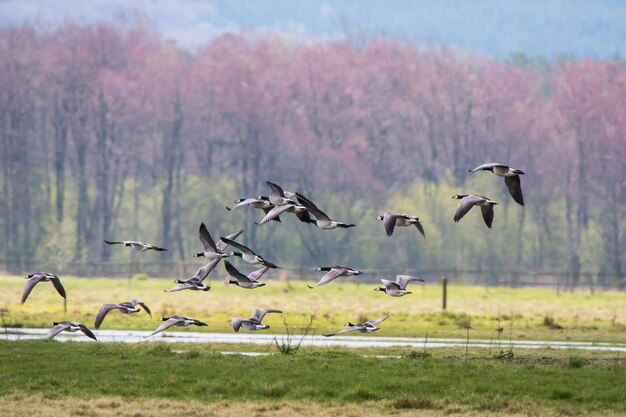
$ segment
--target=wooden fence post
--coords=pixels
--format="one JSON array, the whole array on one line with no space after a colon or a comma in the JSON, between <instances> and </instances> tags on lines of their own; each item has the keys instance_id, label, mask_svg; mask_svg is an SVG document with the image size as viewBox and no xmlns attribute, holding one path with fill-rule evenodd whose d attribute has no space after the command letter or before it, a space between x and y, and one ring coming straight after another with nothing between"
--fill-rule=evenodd
<instances>
[{"instance_id":1,"label":"wooden fence post","mask_svg":"<svg viewBox=\"0 0 626 417\"><path fill-rule=\"evenodd\" d=\"M447 308L447 279L444 275L442 278L442 287L443 291L442 298L442 309L445 311Z\"/></svg>"}]
</instances>

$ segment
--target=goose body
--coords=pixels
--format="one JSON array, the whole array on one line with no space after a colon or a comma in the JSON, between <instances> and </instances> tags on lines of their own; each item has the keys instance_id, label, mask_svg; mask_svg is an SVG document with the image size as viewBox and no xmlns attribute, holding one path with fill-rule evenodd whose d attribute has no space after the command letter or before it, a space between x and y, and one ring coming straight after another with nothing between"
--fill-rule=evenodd
<instances>
[{"instance_id":1,"label":"goose body","mask_svg":"<svg viewBox=\"0 0 626 417\"><path fill-rule=\"evenodd\" d=\"M239 207L248 206L252 207L256 209L262 209L260 210L270 209L274 207L272 203L270 202L268 197L264 196L259 196L255 198L240 198L234 201L235 205L232 208L226 207L228 211L235 209Z\"/></svg>"},{"instance_id":2,"label":"goose body","mask_svg":"<svg viewBox=\"0 0 626 417\"><path fill-rule=\"evenodd\" d=\"M110 245L121 244L127 247L131 247L132 249L137 251L144 252L148 250L163 251L167 251L167 249L155 246L144 242L138 241L112 241L104 240L104 242Z\"/></svg>"},{"instance_id":3,"label":"goose body","mask_svg":"<svg viewBox=\"0 0 626 417\"><path fill-rule=\"evenodd\" d=\"M389 316L389 315L383 317L376 320L362 322L364 323L353 324L349 322L344 325L347 327L335 333L329 334L323 334L323 336L328 337L334 336L340 334L350 332L371 333L379 330L377 325L386 320Z\"/></svg>"},{"instance_id":4,"label":"goose body","mask_svg":"<svg viewBox=\"0 0 626 417\"><path fill-rule=\"evenodd\" d=\"M261 210L267 215L275 206L270 202L269 198L261 195L256 198L240 198L234 201L236 204L232 207L226 207L226 210L232 210L238 207L249 206ZM272 216L271 220L273 220L280 223L280 218L277 214L276 216Z\"/></svg>"},{"instance_id":5,"label":"goose body","mask_svg":"<svg viewBox=\"0 0 626 417\"><path fill-rule=\"evenodd\" d=\"M242 253L236 252L231 253L235 256L239 256L246 262L250 264L261 264L268 267L273 268L277 268L277 266L270 262L264 259L249 248L244 245L237 242L231 240L225 237L221 237L222 240L229 245L239 249Z\"/></svg>"},{"instance_id":6,"label":"goose body","mask_svg":"<svg viewBox=\"0 0 626 417\"><path fill-rule=\"evenodd\" d=\"M460 201L453 219L457 223L472 207L477 206L481 208L482 215L486 225L491 228L493 223L494 213L493 206L498 204L498 203L486 197L471 194L469 195L456 195L451 198L455 199L459 199Z\"/></svg>"},{"instance_id":7,"label":"goose body","mask_svg":"<svg viewBox=\"0 0 626 417\"><path fill-rule=\"evenodd\" d=\"M93 340L97 340L96 336L94 335L92 331L87 328L84 324L73 321L63 321L59 322L53 322L52 325L54 326L47 335L47 339L52 339L58 334L63 331L71 332L75 332L80 331Z\"/></svg>"},{"instance_id":8,"label":"goose body","mask_svg":"<svg viewBox=\"0 0 626 417\"><path fill-rule=\"evenodd\" d=\"M296 201L289 196L293 196L293 193L286 193L279 185L268 180L266 184L269 188L270 191L268 197L269 201L272 205L277 206L283 205L291 203L296 203Z\"/></svg>"},{"instance_id":9,"label":"goose body","mask_svg":"<svg viewBox=\"0 0 626 417\"><path fill-rule=\"evenodd\" d=\"M324 212L320 209L310 200L302 195L303 194L296 193L296 197L299 203L303 206L314 216L316 220L312 221L319 229L329 230L337 228L347 228L354 227L357 225L337 221L333 220Z\"/></svg>"},{"instance_id":10,"label":"goose body","mask_svg":"<svg viewBox=\"0 0 626 417\"><path fill-rule=\"evenodd\" d=\"M282 313L282 311L280 310L268 308L262 308L260 309L255 309L252 318L246 319L235 317L231 318L231 323L235 332L239 332L240 328L242 327L247 330L254 331L267 329L271 326L262 324L262 321L266 314L271 313Z\"/></svg>"},{"instance_id":11,"label":"goose body","mask_svg":"<svg viewBox=\"0 0 626 417\"><path fill-rule=\"evenodd\" d=\"M524 172L518 169L512 168L506 165L497 163L486 163L468 171L473 173L481 170L484 171L490 171L497 176L503 177L510 194L517 203L524 206L524 202L521 184L520 175L524 175Z\"/></svg>"},{"instance_id":12,"label":"goose body","mask_svg":"<svg viewBox=\"0 0 626 417\"><path fill-rule=\"evenodd\" d=\"M405 275L397 275L395 281L385 280L387 279L380 279L386 287L378 287L373 291L380 291L394 297L400 297L412 293L406 290L406 286L411 282L418 282L425 283L426 281L421 278Z\"/></svg>"},{"instance_id":13,"label":"goose body","mask_svg":"<svg viewBox=\"0 0 626 417\"><path fill-rule=\"evenodd\" d=\"M23 291L21 299L21 303L24 304L33 289L38 283L43 282L51 282L58 293L64 298L66 298L66 293L62 284L59 277L53 274L45 272L39 272L25 276L27 280Z\"/></svg>"},{"instance_id":14,"label":"goose body","mask_svg":"<svg viewBox=\"0 0 626 417\"><path fill-rule=\"evenodd\" d=\"M117 310L124 314L130 314L137 313L141 311L140 309L135 306L139 305L151 316L151 312L147 305L140 301L135 299L117 304L103 304L96 316L94 328L99 329L104 319L109 312L113 310Z\"/></svg>"},{"instance_id":15,"label":"goose body","mask_svg":"<svg viewBox=\"0 0 626 417\"><path fill-rule=\"evenodd\" d=\"M341 265L337 265L330 267L317 267L316 270L319 271L323 271L327 272L314 287L307 284L308 287L312 289L326 284L341 276L351 276L358 275L362 274L362 272L353 268Z\"/></svg>"},{"instance_id":16,"label":"goose body","mask_svg":"<svg viewBox=\"0 0 626 417\"><path fill-rule=\"evenodd\" d=\"M184 290L205 291L210 291L210 286L203 284L203 282L217 265L221 259L217 259L209 262L200 268L198 270L194 275L194 276L186 280L182 280L178 279L173 282L179 284L169 290L163 290L166 292L175 292Z\"/></svg>"},{"instance_id":17,"label":"goose body","mask_svg":"<svg viewBox=\"0 0 626 417\"><path fill-rule=\"evenodd\" d=\"M156 334L161 332L173 326L186 327L191 325L202 326L207 326L207 324L190 317L182 316L174 316L170 317L161 317L159 320L164 322L156 328L152 333L143 337L149 337Z\"/></svg>"},{"instance_id":18,"label":"goose body","mask_svg":"<svg viewBox=\"0 0 626 417\"><path fill-rule=\"evenodd\" d=\"M418 217L407 213L385 212L382 216L378 216L377 220L383 221L383 223L387 236L392 236L395 227L406 227L414 225L421 234L425 239L425 233L422 225Z\"/></svg>"},{"instance_id":19,"label":"goose body","mask_svg":"<svg viewBox=\"0 0 626 417\"><path fill-rule=\"evenodd\" d=\"M210 291L211 287L204 284L202 278L194 277L187 280L180 280L174 281L178 284L172 288L168 290L163 290L166 292L176 292L185 290L200 291Z\"/></svg>"},{"instance_id":20,"label":"goose body","mask_svg":"<svg viewBox=\"0 0 626 417\"><path fill-rule=\"evenodd\" d=\"M253 289L261 287L267 285L264 283L258 282L258 278L265 272L270 268L266 266L256 271L247 276L243 274L239 271L229 262L225 260L225 268L231 277L232 278L225 282L227 284L231 284L247 289Z\"/></svg>"},{"instance_id":21,"label":"goose body","mask_svg":"<svg viewBox=\"0 0 626 417\"><path fill-rule=\"evenodd\" d=\"M278 219L281 214L286 213L294 213L298 219L302 222L307 223L314 223L316 222L310 218L309 212L306 207L296 203L287 203L287 204L276 206L266 212L266 214L262 220L257 225L261 225L266 223L272 220Z\"/></svg>"},{"instance_id":22,"label":"goose body","mask_svg":"<svg viewBox=\"0 0 626 417\"><path fill-rule=\"evenodd\" d=\"M230 254L223 253L223 249L218 248L207 229L204 223L201 223L199 230L199 238L203 246L203 252L196 253L193 257L205 257L211 260L219 259L230 256ZM225 249L227 246L221 246ZM243 231L239 232L239 234Z\"/></svg>"},{"instance_id":23,"label":"goose body","mask_svg":"<svg viewBox=\"0 0 626 417\"><path fill-rule=\"evenodd\" d=\"M236 205L231 208L226 207L227 210L232 210L236 208L248 205L256 209L260 209L267 215L275 206L269 202L269 197L263 196L259 196L255 198L239 199L235 200ZM281 223L280 217L277 214L270 219Z\"/></svg>"}]
</instances>

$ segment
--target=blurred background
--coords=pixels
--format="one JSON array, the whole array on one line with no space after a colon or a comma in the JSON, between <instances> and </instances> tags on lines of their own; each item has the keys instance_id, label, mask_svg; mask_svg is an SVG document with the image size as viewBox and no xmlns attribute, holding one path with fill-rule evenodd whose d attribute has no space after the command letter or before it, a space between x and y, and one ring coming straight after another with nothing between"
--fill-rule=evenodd
<instances>
[{"instance_id":1,"label":"blurred background","mask_svg":"<svg viewBox=\"0 0 626 417\"><path fill-rule=\"evenodd\" d=\"M186 275L202 264L191 256L201 249L197 227L204 221L215 239L245 228L241 241L281 267L281 277L317 279L311 268L341 263L371 272L369 280L401 272L486 285L537 285L626 287L626 60L626 5L619 1L464 1L239 1L225 0L65 1L61 2L2 0L0 10L0 269L14 274L40 270L85 276L127 276L142 272L154 276ZM287 190L303 192L334 219L357 224L357 228L323 231L285 215L282 222L256 226L263 213L249 208L226 211L236 198L266 195L268 178ZM477 209L457 224L452 221L457 194L476 193L497 200L493 229L487 229ZM526 207L515 204L501 179L487 172L469 173L468 169L493 160L522 170ZM426 240L413 228L398 228L390 239L375 217L388 210L416 214L423 222ZM103 240L142 240L168 248L169 252L139 254L103 244Z\"/></svg>"}]
</instances>

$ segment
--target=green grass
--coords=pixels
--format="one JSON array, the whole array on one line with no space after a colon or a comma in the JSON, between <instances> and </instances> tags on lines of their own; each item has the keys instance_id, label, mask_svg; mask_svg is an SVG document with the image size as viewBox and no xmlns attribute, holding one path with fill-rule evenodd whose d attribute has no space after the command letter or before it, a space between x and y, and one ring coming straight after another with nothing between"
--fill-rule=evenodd
<instances>
[{"instance_id":1,"label":"green grass","mask_svg":"<svg viewBox=\"0 0 626 417\"><path fill-rule=\"evenodd\" d=\"M384 359L364 358L353 353L333 351L259 357L226 356L199 349L176 354L168 344L146 343L137 345L35 341L7 342L3 340L0 344L0 396L43 396L49 399L69 397L89 398L118 397L130 400L155 398L181 401L192 400L209 403L227 400L232 403L274 401L311 402L331 406L354 404L375 406L393 410L419 409L440 410L451 412L481 411L515 413L528 413L546 409L553 414L578 415L613 413L626 413L626 370L623 362L609 366L591 363L584 366L571 366L566 362L549 365L530 362L518 363L478 360L468 361L407 356L402 359Z\"/></svg>"},{"instance_id":2,"label":"green grass","mask_svg":"<svg viewBox=\"0 0 626 417\"><path fill-rule=\"evenodd\" d=\"M172 280L158 279L127 280L121 279L90 279L61 276L68 295L68 311L64 314L62 300L49 283L38 284L24 306L19 304L24 281L23 277L0 276L0 309L5 309L4 320L25 327L48 327L51 320L73 319L91 325L102 303L125 301L133 297L145 301L155 314L152 320L145 314L123 315L113 310L103 323L102 329L152 330L158 325L157 318L162 315L180 314L195 317L208 323L208 327L193 329L197 331L222 332L232 331L229 321L231 316L249 317L255 307L272 307L282 309L292 332L299 333L313 313L316 317L313 325L316 335L338 329L346 322L379 317L388 312L392 317L382 325L378 336L449 337L465 338L465 327L471 314L471 339L497 339L496 327L505 328L500 337L503 342L509 339L548 340L604 341L624 342L626 327L626 300L623 293L615 291L592 294L578 292L557 294L554 290L531 288L522 289L494 288L449 285L448 312L441 312L441 287L434 285L412 287L414 293L401 298L394 298L372 290L377 284L334 283L310 291L303 282L286 282L267 281L268 285L256 290L246 290L223 284L224 278L218 270L210 292L193 292L163 293L173 285ZM270 332L281 334L286 332L281 315L268 315L266 321L271 327Z\"/></svg>"}]
</instances>

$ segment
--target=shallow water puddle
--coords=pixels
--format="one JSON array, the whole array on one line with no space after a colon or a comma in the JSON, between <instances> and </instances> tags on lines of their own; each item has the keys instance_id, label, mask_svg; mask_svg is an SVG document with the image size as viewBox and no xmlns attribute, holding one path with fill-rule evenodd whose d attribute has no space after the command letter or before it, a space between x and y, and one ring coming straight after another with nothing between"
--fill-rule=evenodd
<instances>
[{"instance_id":1,"label":"shallow water puddle","mask_svg":"<svg viewBox=\"0 0 626 417\"><path fill-rule=\"evenodd\" d=\"M173 331L148 337L149 331L94 330L99 342L134 343L146 342L199 343L244 344L268 345L276 341L280 344L284 343L299 344L304 347L386 348L391 347L400 347L430 349L462 347L466 346L466 340L458 338L430 338L426 341L422 338L387 337L369 336L340 336L329 338L317 335L310 335L303 338L295 336L289 338L284 335L249 333L205 333L185 331ZM593 351L626 352L626 344L599 342L537 341L524 341L516 340L497 343L493 341L476 339L468 342L468 346L472 348L491 348L495 349L499 347L521 349L564 349ZM0 338L6 340L18 340L41 339L45 338L49 329L39 329L21 328L19 329L5 329ZM80 333L61 333L54 338L59 341L91 341Z\"/></svg>"}]
</instances>

